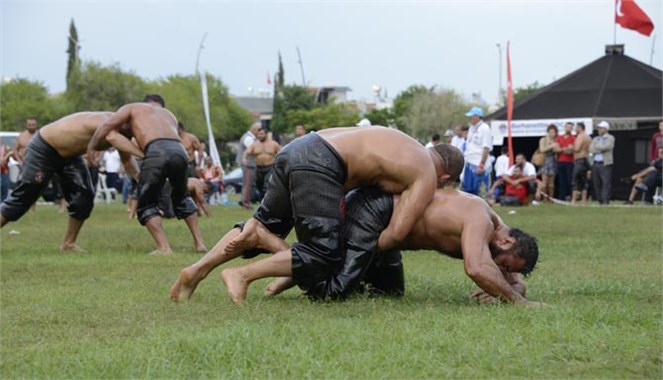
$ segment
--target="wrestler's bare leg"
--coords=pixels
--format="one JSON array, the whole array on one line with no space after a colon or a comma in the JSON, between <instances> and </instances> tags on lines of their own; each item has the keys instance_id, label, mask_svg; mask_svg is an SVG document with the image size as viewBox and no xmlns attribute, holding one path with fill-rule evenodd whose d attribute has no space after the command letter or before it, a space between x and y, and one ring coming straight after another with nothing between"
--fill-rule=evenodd
<instances>
[{"instance_id":1,"label":"wrestler's bare leg","mask_svg":"<svg viewBox=\"0 0 663 380\"><path fill-rule=\"evenodd\" d=\"M233 253L242 252L246 250L254 248L257 246L258 236L258 231L257 233L259 227L264 227L261 222L253 217L247 220L240 235L238 236L229 243L226 249L229 253Z\"/></svg>"},{"instance_id":2,"label":"wrestler's bare leg","mask_svg":"<svg viewBox=\"0 0 663 380\"><path fill-rule=\"evenodd\" d=\"M172 250L166 238L162 225L162 220L161 216L155 216L146 221L145 225L149 232L153 238L157 246L156 250L150 253L152 255L165 255L172 254Z\"/></svg>"},{"instance_id":3,"label":"wrestler's bare leg","mask_svg":"<svg viewBox=\"0 0 663 380\"><path fill-rule=\"evenodd\" d=\"M170 298L176 302L188 299L195 290L199 282L206 278L212 270L222 264L240 256L242 252L236 253L229 253L225 250L228 243L240 235L240 228L234 228L225 235L222 238L204 257L194 264L182 270L178 279L170 290ZM289 249L289 245L282 239L270 233L264 226L260 225L257 230L258 236L257 247L272 252L280 252L278 251Z\"/></svg>"},{"instance_id":4,"label":"wrestler's bare leg","mask_svg":"<svg viewBox=\"0 0 663 380\"><path fill-rule=\"evenodd\" d=\"M263 293L266 296L273 296L277 295L286 290L291 288L296 285L291 277L278 277L268 284Z\"/></svg>"},{"instance_id":5,"label":"wrestler's bare leg","mask_svg":"<svg viewBox=\"0 0 663 380\"><path fill-rule=\"evenodd\" d=\"M277 253L270 257L245 265L226 269L222 271L221 277L233 302L237 304L243 303L246 299L248 287L255 280L267 277L288 276L292 276L292 255L289 249Z\"/></svg>"},{"instance_id":6,"label":"wrestler's bare leg","mask_svg":"<svg viewBox=\"0 0 663 380\"><path fill-rule=\"evenodd\" d=\"M191 233L194 240L194 244L196 252L202 253L207 251L207 249L203 242L203 241L198 225L197 215L198 214L194 213L185 218L185 221Z\"/></svg>"},{"instance_id":7,"label":"wrestler's bare leg","mask_svg":"<svg viewBox=\"0 0 663 380\"><path fill-rule=\"evenodd\" d=\"M76 240L79 232L85 220L79 220L72 217L69 217L67 230L65 236L64 240L60 248L60 252L85 252L87 251L76 244Z\"/></svg>"},{"instance_id":8,"label":"wrestler's bare leg","mask_svg":"<svg viewBox=\"0 0 663 380\"><path fill-rule=\"evenodd\" d=\"M7 224L10 221L4 217L5 216L0 215L0 228Z\"/></svg>"}]
</instances>

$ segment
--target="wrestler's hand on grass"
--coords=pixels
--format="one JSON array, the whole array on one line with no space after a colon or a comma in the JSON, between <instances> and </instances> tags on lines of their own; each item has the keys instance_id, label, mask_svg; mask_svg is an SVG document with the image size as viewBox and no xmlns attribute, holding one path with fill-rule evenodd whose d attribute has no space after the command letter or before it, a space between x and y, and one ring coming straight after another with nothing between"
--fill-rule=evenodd
<instances>
[{"instance_id":1,"label":"wrestler's hand on grass","mask_svg":"<svg viewBox=\"0 0 663 380\"><path fill-rule=\"evenodd\" d=\"M491 304L498 303L500 302L498 298L491 295L484 291L480 289L477 289L470 294L470 297L476 299L479 303L484 304Z\"/></svg>"}]
</instances>

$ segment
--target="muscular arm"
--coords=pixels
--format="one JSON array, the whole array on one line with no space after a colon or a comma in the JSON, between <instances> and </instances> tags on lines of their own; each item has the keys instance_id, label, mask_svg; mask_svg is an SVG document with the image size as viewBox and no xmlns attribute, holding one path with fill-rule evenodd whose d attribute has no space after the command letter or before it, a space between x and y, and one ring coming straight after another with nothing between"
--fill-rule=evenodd
<instances>
[{"instance_id":1,"label":"muscular arm","mask_svg":"<svg viewBox=\"0 0 663 380\"><path fill-rule=\"evenodd\" d=\"M119 154L125 153L140 158L144 158L144 153L134 144L127 138L121 134L116 131L112 130L108 134L105 139L109 143L118 150Z\"/></svg>"},{"instance_id":2,"label":"muscular arm","mask_svg":"<svg viewBox=\"0 0 663 380\"><path fill-rule=\"evenodd\" d=\"M511 286L493 260L488 246L488 242L493 231L493 227L487 217L479 217L474 219L472 223L464 226L461 237L461 244L464 261L464 268L467 275L485 292L505 302L516 304L529 304L528 300Z\"/></svg>"},{"instance_id":3,"label":"muscular arm","mask_svg":"<svg viewBox=\"0 0 663 380\"><path fill-rule=\"evenodd\" d=\"M137 181L140 173L136 160L130 154L120 151L119 152L120 158L125 171L125 173L129 174L131 177Z\"/></svg>"},{"instance_id":4,"label":"muscular arm","mask_svg":"<svg viewBox=\"0 0 663 380\"><path fill-rule=\"evenodd\" d=\"M110 132L119 130L124 124L129 122L131 118L131 106L123 106L104 123L104 124L97 128L88 145L87 151L87 155L91 157L94 151L99 149L99 145L107 136Z\"/></svg>"},{"instance_id":5,"label":"muscular arm","mask_svg":"<svg viewBox=\"0 0 663 380\"><path fill-rule=\"evenodd\" d=\"M414 182L411 186L402 193L399 203L395 207L389 225L381 234L379 238L378 244L379 250L386 250L395 247L405 239L418 219L422 214L433 198L435 191L435 175L424 175L422 172L422 178Z\"/></svg>"}]
</instances>

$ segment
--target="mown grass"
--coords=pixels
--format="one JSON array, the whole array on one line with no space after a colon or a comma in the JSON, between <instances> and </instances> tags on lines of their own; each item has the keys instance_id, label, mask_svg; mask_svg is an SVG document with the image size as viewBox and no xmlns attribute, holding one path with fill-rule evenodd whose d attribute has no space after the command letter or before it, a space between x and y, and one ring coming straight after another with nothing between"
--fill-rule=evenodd
<instances>
[{"instance_id":1,"label":"mown grass","mask_svg":"<svg viewBox=\"0 0 663 380\"><path fill-rule=\"evenodd\" d=\"M227 297L216 271L202 283L193 298L186 304L173 304L166 294L181 268L197 260L185 223L174 220L165 221L166 232L176 253L170 257L147 256L154 246L146 231L136 221L127 221L122 205L97 205L78 242L89 250L88 254L60 254L57 249L64 232L66 217L47 205L1 230L0 377L4 379L29 378L509 378L661 378L662 334L662 208L577 208L553 206L522 208L512 215L499 209L506 221L538 236L541 249L540 265L528 280L529 298L546 302L550 307L538 310L501 305L493 306L477 305L467 298L474 285L463 273L462 263L431 252L414 252L405 254L407 293L403 299L369 299L360 295L344 303L311 303L294 289L272 299L261 296L266 280L252 285L247 307L235 307ZM214 217L199 220L208 248L237 221L250 215L237 207L213 207ZM21 234L8 234L13 228Z\"/></svg>"}]
</instances>

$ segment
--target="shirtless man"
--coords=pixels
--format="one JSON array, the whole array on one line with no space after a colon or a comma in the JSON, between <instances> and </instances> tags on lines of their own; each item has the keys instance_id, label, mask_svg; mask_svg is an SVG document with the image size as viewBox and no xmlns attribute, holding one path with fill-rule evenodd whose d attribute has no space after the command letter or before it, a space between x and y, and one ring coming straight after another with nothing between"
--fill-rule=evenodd
<instances>
[{"instance_id":1,"label":"shirtless man","mask_svg":"<svg viewBox=\"0 0 663 380\"><path fill-rule=\"evenodd\" d=\"M11 221L17 221L39 197L53 175L57 173L61 179L64 196L68 204L69 219L67 231L60 251L84 251L76 243L76 239L84 222L90 215L94 202L94 191L88 169L82 158L94 133L113 113L109 112L82 112L67 116L42 128L28 144L25 155L22 155L24 166L16 186L11 194L2 205L0 227ZM137 177L137 168L130 155L142 157L142 152L124 136L114 131L103 140L99 140L98 149L106 149L112 145L121 152L122 161L127 172ZM120 129L121 133L128 134L128 130Z\"/></svg>"},{"instance_id":2,"label":"shirtless man","mask_svg":"<svg viewBox=\"0 0 663 380\"><path fill-rule=\"evenodd\" d=\"M189 193L198 207L199 211L199 216L201 214L205 216L211 216L210 210L205 200L205 193L208 186L205 182L199 179L195 178L188 178L187 183L187 189Z\"/></svg>"},{"instance_id":3,"label":"shirtless man","mask_svg":"<svg viewBox=\"0 0 663 380\"><path fill-rule=\"evenodd\" d=\"M261 195L261 199L265 194L274 163L275 156L279 152L281 148L279 144L269 138L266 130L261 128L257 133L257 140L250 145L243 153L242 164L247 166L250 156L254 157L256 168L256 186Z\"/></svg>"},{"instance_id":4,"label":"shirtless man","mask_svg":"<svg viewBox=\"0 0 663 380\"><path fill-rule=\"evenodd\" d=\"M576 136L573 145L574 164L573 169L573 182L574 186L572 194L571 203L575 205L579 196L581 196L582 203L587 203L587 184L588 180L587 173L591 168L588 159L591 142L591 138L585 133L585 124L579 121L576 125Z\"/></svg>"},{"instance_id":5,"label":"shirtless man","mask_svg":"<svg viewBox=\"0 0 663 380\"><path fill-rule=\"evenodd\" d=\"M187 153L188 157L188 166L187 173L188 177L192 177L197 178L198 174L196 169L200 166L200 162L196 162L196 157L202 157L204 151L202 146L198 138L194 135L186 131L184 125L180 122L178 122L178 135Z\"/></svg>"},{"instance_id":6,"label":"shirtless man","mask_svg":"<svg viewBox=\"0 0 663 380\"><path fill-rule=\"evenodd\" d=\"M179 278L171 289L170 294L171 299L178 301L189 298L199 282L203 280L215 267L242 255L242 252L226 252L227 245L239 235L244 223L239 223L220 240L213 249L196 263L182 270ZM451 182L459 176L464 166L463 154L456 148L445 144L435 148L437 153L444 162L444 172L449 174L443 175L441 182ZM275 252L291 249L289 245L282 240L269 233L265 227L259 223L257 237L254 245L260 249L244 252L244 257L249 258L266 251ZM347 240L348 234L354 234L357 229L366 228L364 224L356 223L357 219L353 216L361 203L353 202L358 207L346 208L346 217L349 222L343 228L342 240ZM379 229L374 229L373 244L370 249L374 252L380 232L386 228L391 218L391 208L388 213L381 219ZM306 257L303 252L303 270L306 270L306 266L316 266L321 264ZM335 271L330 269L325 276L321 276L316 282L322 281ZM342 262L344 254L347 258L347 252L343 251L341 257ZM263 243L263 239L269 239Z\"/></svg>"},{"instance_id":7,"label":"shirtless man","mask_svg":"<svg viewBox=\"0 0 663 380\"><path fill-rule=\"evenodd\" d=\"M196 252L206 251L198 226L196 205L187 192L187 168L188 156L178 136L176 118L165 106L163 98L155 94L146 95L143 103L128 104L122 107L98 129L88 146L88 153L92 156L98 142L102 140L112 131L118 130L127 123L140 149L144 152L138 186L138 198L137 210L139 222L146 227L156 243L157 249L151 254L172 254L172 250L167 240L162 227L162 212L158 207L160 192L168 178L171 188L171 197L178 219L184 219L192 235Z\"/></svg>"},{"instance_id":8,"label":"shirtless man","mask_svg":"<svg viewBox=\"0 0 663 380\"><path fill-rule=\"evenodd\" d=\"M30 141L37 133L38 128L38 124L36 118L32 117L26 119L25 128L27 129L20 133L16 141L12 157L17 161L19 169L19 174L22 169L25 153ZM36 200L31 206L31 210L34 211L36 210Z\"/></svg>"},{"instance_id":9,"label":"shirtless man","mask_svg":"<svg viewBox=\"0 0 663 380\"><path fill-rule=\"evenodd\" d=\"M257 237L256 233L259 223L278 236L284 238L294 226L299 241L292 246L292 267L294 280L304 289L316 283L342 262L341 241L345 192L355 188L376 186L391 194L402 193L401 202L394 210L392 222L379 239L379 246L383 249L388 249L403 241L416 221L431 201L437 185L445 182L449 177L446 171L446 164L437 148L426 149L416 140L398 130L375 126L359 128L353 127L327 129L298 138L283 148L276 157L272 176L267 193L261 204L238 237L228 244L228 251L237 253L253 246ZM306 265L307 271L301 270Z\"/></svg>"},{"instance_id":10,"label":"shirtless man","mask_svg":"<svg viewBox=\"0 0 663 380\"><path fill-rule=\"evenodd\" d=\"M508 227L483 200L475 196L452 189L438 189L433 201L422 217L418 220L410 234L400 247L409 250L432 249L437 250L451 257L463 260L466 274L479 286L479 290L472 292L472 296L483 302L500 301L538 308L542 303L529 301L525 297L525 286L519 274L526 275L532 271L538 259L538 246L534 238L519 230ZM371 263L375 240L379 234L380 227L393 207L397 207L400 198L372 189L358 189L348 196L349 224L354 224L355 230L346 230L347 251L345 265L339 270L310 289L308 295L313 298L343 298L354 291ZM221 275L235 304L245 301L248 284L259 278L275 276L289 276L291 272L291 261L288 250L277 253L269 258L246 265L224 270ZM266 294L275 294L292 285L286 280L278 280L268 287ZM284 243L274 244L273 237L264 237L261 242L279 247ZM384 283L393 291L393 285L383 279Z\"/></svg>"}]
</instances>

